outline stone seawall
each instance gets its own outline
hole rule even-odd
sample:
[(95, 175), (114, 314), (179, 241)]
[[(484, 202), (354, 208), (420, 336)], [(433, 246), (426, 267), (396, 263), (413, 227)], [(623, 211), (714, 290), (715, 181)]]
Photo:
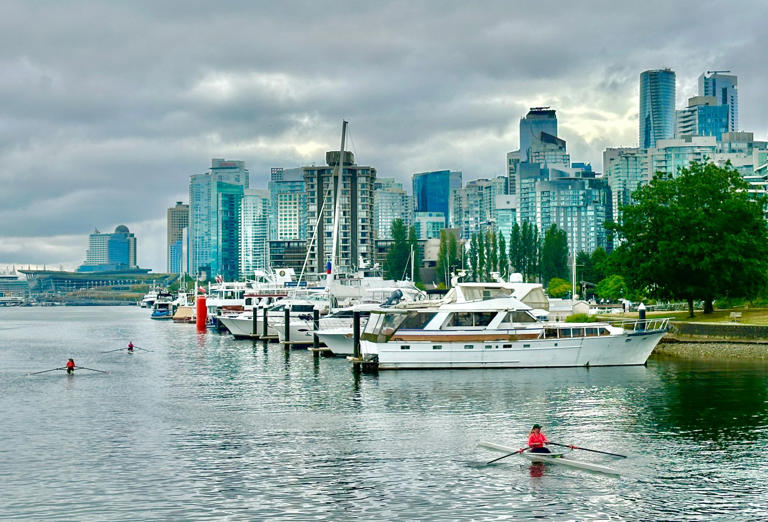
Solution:
[(768, 341), (736, 341), (732, 340), (702, 341), (683, 341), (676, 339), (664, 339), (654, 350), (652, 357), (657, 358), (670, 358), (690, 360), (727, 360), (768, 361)]

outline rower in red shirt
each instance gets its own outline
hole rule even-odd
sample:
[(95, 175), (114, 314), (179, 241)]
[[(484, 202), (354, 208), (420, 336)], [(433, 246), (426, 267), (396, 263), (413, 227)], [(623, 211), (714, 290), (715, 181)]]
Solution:
[(71, 357), (67, 362), (65, 366), (66, 370), (67, 373), (70, 374), (74, 373), (75, 367), (76, 366), (74, 361)]
[(530, 433), (528, 441), (528, 446), (532, 448), (530, 452), (541, 453), (550, 453), (550, 450), (543, 446), (549, 442), (546, 437), (541, 431), (541, 426), (538, 424), (534, 424)]
[(128, 347), (128, 351), (131, 352), (135, 351), (134, 350), (134, 346), (132, 342), (133, 341), (129, 341)]

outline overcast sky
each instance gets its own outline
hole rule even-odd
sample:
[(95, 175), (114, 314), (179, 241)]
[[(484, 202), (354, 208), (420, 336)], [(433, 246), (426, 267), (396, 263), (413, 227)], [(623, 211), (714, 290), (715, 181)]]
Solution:
[(64, 265), (71, 268), (84, 261), (88, 233), (125, 224), (138, 236), (139, 265), (165, 271), (165, 211), (177, 200), (187, 201), (189, 175), (206, 171), (213, 156), (247, 161), (253, 188), (266, 187), (270, 166), (292, 167), (324, 162), (324, 151), (338, 147), (341, 118), (350, 120), (350, 145), (359, 163), (375, 166), (380, 177), (396, 177), (408, 185), (411, 172), (439, 169), (463, 170), (465, 180), (504, 174), (506, 152), (518, 149), (518, 122), (530, 106), (551, 106), (558, 110), (559, 134), (566, 140), (573, 161), (587, 161), (600, 171), (604, 147), (637, 145), (638, 75), (649, 68), (671, 67), (676, 71), (678, 107), (696, 93), (697, 75), (708, 69), (729, 69), (739, 76), (740, 128), (768, 138), (768, 106), (765, 102), (768, 2), (671, 1), (617, 2), (446, 2), (199, 1), (102, 2), (3, 0), (0, 4), (0, 263)]

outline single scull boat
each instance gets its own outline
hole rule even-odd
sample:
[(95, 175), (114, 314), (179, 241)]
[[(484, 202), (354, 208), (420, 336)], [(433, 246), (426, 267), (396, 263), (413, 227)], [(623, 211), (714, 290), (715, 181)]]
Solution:
[(616, 475), (620, 475), (619, 471), (613, 468), (592, 463), (565, 458), (562, 454), (521, 452), (517, 449), (510, 447), (487, 442), (480, 442), (478, 446), (493, 450), (511, 454), (518, 453), (525, 458), (533, 462), (551, 463), (608, 474)]

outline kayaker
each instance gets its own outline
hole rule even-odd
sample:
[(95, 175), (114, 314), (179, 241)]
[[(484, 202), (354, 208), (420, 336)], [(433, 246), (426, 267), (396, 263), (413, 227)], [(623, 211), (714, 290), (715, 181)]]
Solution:
[(70, 374), (74, 373), (75, 369), (75, 363), (73, 359), (69, 358), (67, 362), (65, 367), (68, 374)]
[(528, 446), (532, 448), (530, 452), (541, 453), (550, 453), (550, 450), (544, 446), (549, 442), (546, 437), (541, 431), (541, 426), (538, 424), (534, 424), (530, 433), (528, 441)]
[(128, 348), (127, 348), (129, 352), (133, 352), (134, 350), (134, 346), (132, 342), (133, 341), (129, 341)]

